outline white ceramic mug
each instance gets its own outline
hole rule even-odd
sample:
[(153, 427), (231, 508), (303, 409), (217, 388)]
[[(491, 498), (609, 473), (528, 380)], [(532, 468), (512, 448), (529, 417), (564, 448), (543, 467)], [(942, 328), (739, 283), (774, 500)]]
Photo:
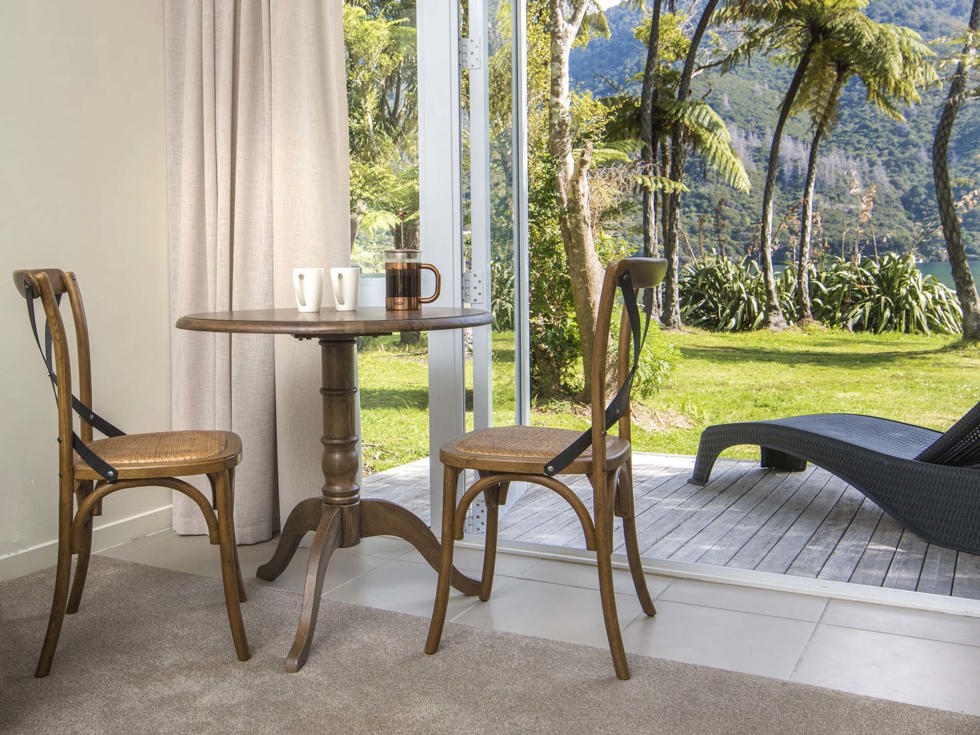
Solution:
[(293, 284), (297, 307), (300, 312), (319, 312), (322, 302), (324, 268), (295, 268), (292, 272)]
[(336, 311), (348, 311), (357, 309), (360, 267), (336, 267), (330, 269), (330, 276)]

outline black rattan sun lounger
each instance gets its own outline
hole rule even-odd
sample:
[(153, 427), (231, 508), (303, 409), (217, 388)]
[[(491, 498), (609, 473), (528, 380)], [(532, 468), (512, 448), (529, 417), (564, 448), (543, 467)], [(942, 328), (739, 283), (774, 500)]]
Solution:
[(807, 460), (850, 483), (906, 527), (932, 543), (980, 555), (980, 402), (945, 433), (886, 419), (850, 414), (814, 414), (775, 420), (712, 425), (702, 433), (691, 483), (705, 485), (718, 456), (725, 448), (746, 443), (761, 446), (761, 466), (794, 472), (805, 469)]

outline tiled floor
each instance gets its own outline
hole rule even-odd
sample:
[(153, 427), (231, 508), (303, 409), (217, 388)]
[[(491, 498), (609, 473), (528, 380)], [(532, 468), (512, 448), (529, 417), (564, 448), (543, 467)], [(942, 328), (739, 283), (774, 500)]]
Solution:
[[(648, 575), (648, 583), (659, 610), (656, 618), (645, 618), (636, 602), (628, 572), (617, 570), (616, 587), (625, 643), (630, 652), (811, 684), (980, 716), (980, 618), (674, 577)], [(457, 623), (605, 647), (594, 566), (517, 553), (500, 554), (493, 596), (487, 603), (453, 594), (448, 617)], [(324, 585), (325, 597), (422, 616), (430, 615), (436, 575), (410, 545), (396, 538), (367, 538), (357, 547), (337, 551), (331, 560)], [(164, 559), (168, 568), (214, 576), (219, 574), (217, 555), (203, 537), (179, 537), (171, 532), (163, 532), (102, 552), (113, 557), (152, 565)], [(302, 549), (274, 586), (301, 591), (306, 557)], [(274, 546), (272, 542), (239, 549), (246, 576), (271, 556)], [(482, 559), (480, 550), (461, 547), (456, 554), (459, 567), (476, 573)], [(321, 618), (318, 625), (329, 625), (329, 619)]]

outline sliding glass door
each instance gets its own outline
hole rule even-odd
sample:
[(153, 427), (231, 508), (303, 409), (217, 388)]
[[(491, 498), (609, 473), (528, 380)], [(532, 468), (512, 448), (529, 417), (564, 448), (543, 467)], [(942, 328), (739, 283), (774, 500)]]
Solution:
[[(442, 474), (437, 455), (438, 446), (470, 428), (527, 420), (526, 307), (519, 294), (526, 294), (526, 224), (521, 37), (524, 29), (523, 11), (506, 0), (468, 0), (418, 3), (414, 0), (347, 0), (345, 18), (347, 41), (352, 164), (351, 246), (353, 260), (363, 268), (362, 295), (365, 304), (380, 304), (383, 297), (383, 250), (393, 247), (421, 248), (424, 261), (433, 263), (442, 273), (442, 294), (436, 306), (468, 305), (493, 311), (493, 325), (468, 331), (431, 332), (428, 339), (430, 462), (432, 513), (440, 512)], [(479, 508), (472, 529), (479, 530)]]
[[(523, 105), (522, 2), (517, 8), (505, 0), (463, 0), (457, 4), (427, 3), (418, 5), (419, 49), (419, 130), (421, 230), (423, 246), (453, 284), (445, 304), (466, 304), (493, 312), (493, 327), (476, 328), (470, 334), (434, 333), (429, 336), (430, 404), (430, 448), (434, 449), (464, 429), (527, 420), (526, 303), (520, 296), (526, 277), (526, 201), (523, 115), (514, 115)], [(437, 457), (431, 457), (432, 513), (439, 512), (441, 472)], [(479, 507), (470, 530), (480, 530)]]

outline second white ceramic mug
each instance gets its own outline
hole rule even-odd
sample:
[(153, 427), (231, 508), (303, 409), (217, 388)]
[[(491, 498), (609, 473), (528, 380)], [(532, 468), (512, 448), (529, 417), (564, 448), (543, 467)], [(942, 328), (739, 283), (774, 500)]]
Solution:
[(324, 268), (295, 268), (292, 273), (292, 277), (297, 308), (301, 312), (317, 312), (321, 309), (323, 288)]
[(360, 267), (336, 267), (330, 269), (330, 276), (336, 311), (344, 311), (355, 310), (357, 307), (360, 271)]

